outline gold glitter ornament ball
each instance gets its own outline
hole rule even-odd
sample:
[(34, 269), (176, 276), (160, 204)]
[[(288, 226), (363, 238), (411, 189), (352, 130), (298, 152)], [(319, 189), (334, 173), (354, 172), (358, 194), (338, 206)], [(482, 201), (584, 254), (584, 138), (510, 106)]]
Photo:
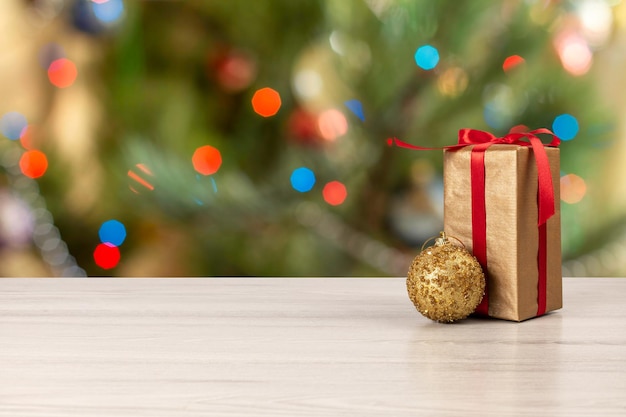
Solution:
[(440, 322), (453, 322), (464, 318), (473, 312), (483, 298), (485, 287), (485, 277), (481, 267), (476, 258), (464, 248), (451, 243), (443, 232), (434, 245), (422, 250), (420, 254), (415, 257), (408, 272), (407, 281), (407, 288), (409, 297), (419, 312), (428, 318)]

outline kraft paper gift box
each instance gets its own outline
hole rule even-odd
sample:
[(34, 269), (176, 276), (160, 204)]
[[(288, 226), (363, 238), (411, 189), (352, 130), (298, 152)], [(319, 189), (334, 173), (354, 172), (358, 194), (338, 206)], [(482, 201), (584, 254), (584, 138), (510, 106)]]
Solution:
[[(554, 213), (542, 227), (538, 223), (538, 169), (533, 147), (513, 144), (492, 144), (484, 150), (484, 209), (482, 226), (472, 216), (476, 214), (480, 201), (472, 201), (472, 194), (479, 197), (483, 194), (472, 175), (476, 173), (476, 165), (472, 166), (472, 145), (444, 150), (444, 228), (446, 233), (461, 240), (482, 264), (487, 280), (486, 295), (476, 313), (513, 321), (522, 321), (562, 307), (561, 245), (560, 236), (560, 183), (559, 148), (545, 146), (550, 172), (554, 194)], [(473, 228), (483, 228), (483, 259), (475, 253), (476, 238), (480, 238), (481, 231)], [(544, 164), (544, 174), (548, 170)]]

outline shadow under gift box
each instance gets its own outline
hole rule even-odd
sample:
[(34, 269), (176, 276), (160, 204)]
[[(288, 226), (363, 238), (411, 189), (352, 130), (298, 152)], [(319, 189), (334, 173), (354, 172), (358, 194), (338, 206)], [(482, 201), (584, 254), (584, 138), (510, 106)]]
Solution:
[[(486, 249), (486, 263), (483, 267), (487, 280), (488, 316), (496, 318), (517, 321), (521, 321), (538, 316), (539, 274), (538, 260), (539, 246), (538, 207), (537, 201), (538, 183), (537, 167), (531, 147), (506, 144), (494, 144), (485, 151), (484, 165), (485, 173)], [(469, 250), (473, 252), (471, 156), (471, 146), (458, 149), (444, 151), (444, 228), (446, 233), (461, 240)], [(562, 307), (561, 243), (560, 230), (560, 168), (558, 148), (546, 147), (554, 189), (555, 214), (548, 219), (546, 226), (546, 288), (545, 313)]]

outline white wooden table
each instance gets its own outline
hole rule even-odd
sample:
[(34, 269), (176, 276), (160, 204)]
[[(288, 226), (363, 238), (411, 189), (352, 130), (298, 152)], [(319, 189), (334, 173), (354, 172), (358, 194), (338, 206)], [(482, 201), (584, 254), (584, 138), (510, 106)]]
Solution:
[(314, 279), (4, 279), (0, 280), (0, 417), (191, 416), (499, 416), (626, 416), (626, 279), (564, 279), (564, 310), (522, 323), (469, 319), (457, 324), (438, 324), (421, 317), (407, 298), (404, 279), (358, 279), (354, 278)]

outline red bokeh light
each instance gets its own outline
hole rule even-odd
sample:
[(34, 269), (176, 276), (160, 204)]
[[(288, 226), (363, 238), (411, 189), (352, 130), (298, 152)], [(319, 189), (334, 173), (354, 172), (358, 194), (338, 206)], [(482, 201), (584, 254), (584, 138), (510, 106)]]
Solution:
[(504, 62), (502, 67), (505, 72), (507, 72), (516, 67), (524, 63), (526, 61), (521, 56), (517, 55), (513, 55), (508, 57), (507, 57)]
[(329, 204), (335, 206), (342, 204), (345, 200), (347, 196), (347, 190), (344, 184), (338, 181), (332, 181), (325, 185), (322, 192), (324, 200)]
[(78, 72), (75, 64), (71, 60), (64, 58), (55, 60), (51, 63), (48, 69), (48, 77), (51, 83), (57, 87), (64, 88), (71, 86), (76, 79)]
[(113, 245), (110, 243), (101, 243), (95, 248), (93, 255), (95, 262), (98, 266), (104, 269), (109, 269), (113, 268), (117, 266), (121, 258), (120, 252), (117, 246)]

